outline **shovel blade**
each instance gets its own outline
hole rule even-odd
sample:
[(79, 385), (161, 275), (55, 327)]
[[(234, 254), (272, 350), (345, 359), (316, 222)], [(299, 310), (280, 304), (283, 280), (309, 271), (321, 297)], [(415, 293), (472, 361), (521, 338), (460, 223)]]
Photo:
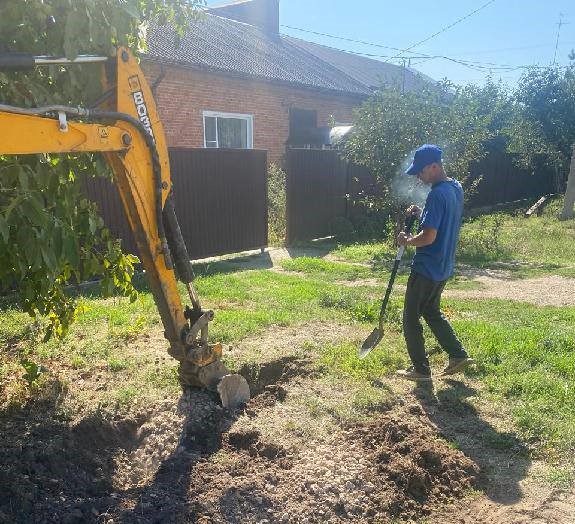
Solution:
[(360, 359), (365, 358), (379, 343), (383, 337), (383, 330), (378, 327), (377, 326), (365, 340), (359, 349), (358, 355)]

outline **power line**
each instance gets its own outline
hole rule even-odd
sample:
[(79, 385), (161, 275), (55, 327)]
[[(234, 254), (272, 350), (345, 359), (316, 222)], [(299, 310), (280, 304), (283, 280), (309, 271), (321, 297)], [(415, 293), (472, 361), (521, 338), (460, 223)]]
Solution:
[[(479, 72), (493, 72), (514, 71), (520, 69), (526, 69), (532, 67), (545, 67), (534, 64), (523, 65), (503, 64), (499, 64), (491, 62), (484, 62), (463, 60), (443, 55), (430, 55), (422, 53), (418, 56), (408, 57), (412, 60), (420, 60), (420, 62), (411, 64), (415, 66), (420, 63), (434, 59), (441, 59), (446, 60)], [(395, 56), (355, 51), (333, 47), (325, 44), (316, 44), (331, 50), (342, 51), (351, 54), (371, 58), (376, 58), (391, 59)], [(314, 31), (310, 31), (289, 26), (283, 26), (293, 29), (338, 39), (357, 42), (364, 42), (362, 41), (340, 37), (324, 33), (319, 33)], [(388, 46), (370, 43), (369, 45), (388, 48)]]
[(407, 52), (416, 47), (428, 41), (451, 28), (475, 14), (496, 1), (497, 0), (490, 0), (475, 10), (471, 12), (449, 25), (442, 28), (438, 31), (430, 36), (418, 42), (403, 50), (403, 52)]
[[(427, 55), (424, 53), (418, 53), (414, 51), (408, 51), (400, 48), (363, 40), (358, 40), (354, 38), (348, 38), (327, 33), (323, 33), (309, 29), (305, 29), (285, 24), (279, 24), (283, 27), (304, 33), (308, 33), (311, 35), (323, 36), (337, 40), (341, 40), (345, 42), (352, 42), (356, 44), (361, 44), (373, 47), (378, 47), (382, 49), (388, 49), (391, 51), (397, 51), (408, 52), (417, 56), (413, 56), (410, 58), (435, 58), (431, 55)], [(479, 51), (471, 51), (463, 53), (456, 53), (451, 56), (464, 56), (481, 54), (486, 53), (499, 53), (503, 51), (520, 51), (524, 49), (532, 49), (552, 46), (555, 44), (539, 44), (533, 45), (514, 47), (507, 47), (499, 49), (483, 49)], [(324, 44), (317, 44), (349, 53), (361, 54), (367, 56), (372, 56), (384, 58), (393, 58), (393, 55), (380, 55), (365, 53), (360, 53), (328, 46)], [(567, 45), (574, 44), (575, 40), (561, 43), (561, 45)]]
[[(348, 38), (301, 28), (282, 24), (281, 27), (316, 35), (354, 43), (358, 43), (375, 47), (380, 48), (403, 52), (406, 51), (399, 48), (356, 39)], [(417, 54), (412, 51), (407, 51), (417, 56), (409, 57), (413, 59), (430, 59), (441, 58), (458, 63), (463, 66), (474, 65), (493, 67), (515, 67), (513, 66), (496, 64), (491, 62), (483, 62), (457, 59), (441, 55), (431, 55), (424, 53)], [(345, 49), (336, 48), (322, 44), (317, 44), (329, 48), (347, 52), (353, 54), (360, 55), (368, 57), (383, 58), (390, 60), (399, 58), (399, 55), (384, 55), (353, 51)]]
[(343, 37), (301, 28), (283, 24), (280, 26), (286, 28), (320, 36), (323, 36), (349, 42), (358, 43), (375, 47), (396, 51), (404, 51), (401, 49), (396, 47), (388, 46), (371, 42)]
[[(553, 47), (555, 44), (539, 44), (535, 45), (523, 46), (496, 49), (484, 50), (469, 52), (457, 53), (453, 53), (453, 56), (467, 56), (472, 55), (493, 53), (510, 51), (531, 49), (540, 48)], [(568, 45), (575, 44), (575, 41), (565, 41), (560, 45)]]
[[(410, 56), (410, 60), (416, 59), (421, 61), (413, 64), (414, 66), (423, 62), (435, 59), (441, 59), (452, 62), (477, 72), (491, 74), (506, 73), (533, 68), (535, 69), (548, 67), (535, 64), (518, 65), (508, 64), (499, 64), (491, 62), (484, 62), (458, 59), (443, 55), (431, 55), (420, 52), (418, 56)], [(380, 48), (394, 50), (399, 50), (398, 48), (361, 40), (343, 37), (282, 24), (281, 26), (294, 30), (344, 41), (353, 42)], [(316, 44), (333, 50), (340, 51), (360, 56), (377, 59), (382, 58), (390, 61), (398, 58), (398, 55), (386, 55), (354, 51), (334, 47), (323, 44)], [(401, 57), (404, 68), (407, 57)], [(563, 66), (560, 68), (567, 68), (571, 66)], [(405, 50), (407, 52), (414, 53), (413, 51)], [(494, 1), (488, 2), (485, 6)]]
[[(408, 51), (395, 47), (373, 42), (345, 37), (335, 35), (283, 24), (281, 24), (281, 27), (315, 35), (322, 36), (338, 40), (361, 44), (394, 51), (400, 51), (407, 52), (420, 56), (415, 56), (410, 58), (427, 58), (432, 56), (424, 53), (418, 53), (414, 51)], [(553, 46), (555, 44), (537, 44), (539, 45), (534, 45), (495, 49), (474, 51), (475, 52), (456, 53), (451, 56), (463, 56), (487, 53), (508, 51), (547, 47)], [(367, 53), (361, 53), (367, 56), (379, 56), (387, 58), (392, 58), (392, 55), (371, 55)], [(562, 42), (562, 45), (569, 45), (575, 43), (575, 41)], [(326, 44), (318, 44), (322, 45)]]

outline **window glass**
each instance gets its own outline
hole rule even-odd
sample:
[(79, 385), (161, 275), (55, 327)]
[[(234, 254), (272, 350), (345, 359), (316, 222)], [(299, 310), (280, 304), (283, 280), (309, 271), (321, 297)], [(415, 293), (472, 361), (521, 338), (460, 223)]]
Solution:
[(216, 117), (209, 117), (205, 116), (205, 143), (206, 147), (211, 148), (217, 148), (218, 144), (216, 130)]
[(253, 119), (252, 115), (248, 115), (231, 113), (221, 113), (210, 111), (204, 111), (203, 115), (204, 119), (204, 133), (205, 147), (212, 148), (247, 149), (253, 147)]
[(244, 149), (248, 147), (247, 136), (247, 120), (235, 118), (226, 118), (218, 117), (217, 120), (218, 144), (220, 148), (240, 148)]

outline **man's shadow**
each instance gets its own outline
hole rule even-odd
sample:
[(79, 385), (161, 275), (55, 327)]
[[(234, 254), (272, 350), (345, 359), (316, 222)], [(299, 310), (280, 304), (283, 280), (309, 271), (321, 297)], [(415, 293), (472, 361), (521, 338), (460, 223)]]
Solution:
[(449, 379), (443, 381), (447, 388), (436, 388), (433, 383), (418, 383), (414, 388), (414, 393), (429, 418), (438, 428), (442, 436), (479, 466), (480, 472), (477, 486), (493, 501), (508, 505), (518, 502), (522, 497), (520, 482), (527, 475), (531, 462), (527, 446), (513, 433), (498, 430), (481, 418), (477, 410), (469, 400), (479, 394), (475, 389), (457, 380)]

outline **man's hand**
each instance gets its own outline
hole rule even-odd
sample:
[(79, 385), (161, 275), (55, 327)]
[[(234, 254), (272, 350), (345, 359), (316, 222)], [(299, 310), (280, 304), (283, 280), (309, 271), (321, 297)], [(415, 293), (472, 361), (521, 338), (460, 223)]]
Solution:
[(406, 212), (406, 216), (409, 216), (414, 215), (419, 218), (421, 216), (422, 210), (419, 206), (413, 204), (407, 208)]
[(411, 237), (406, 234), (404, 231), (400, 232), (396, 240), (398, 245), (403, 246), (407, 246), (408, 241)]
[(400, 233), (397, 238), (397, 243), (401, 246), (406, 246), (408, 245), (416, 247), (423, 247), (432, 244), (435, 240), (437, 235), (437, 231), (436, 229), (424, 227), (422, 231), (413, 236), (407, 235), (403, 232)]

